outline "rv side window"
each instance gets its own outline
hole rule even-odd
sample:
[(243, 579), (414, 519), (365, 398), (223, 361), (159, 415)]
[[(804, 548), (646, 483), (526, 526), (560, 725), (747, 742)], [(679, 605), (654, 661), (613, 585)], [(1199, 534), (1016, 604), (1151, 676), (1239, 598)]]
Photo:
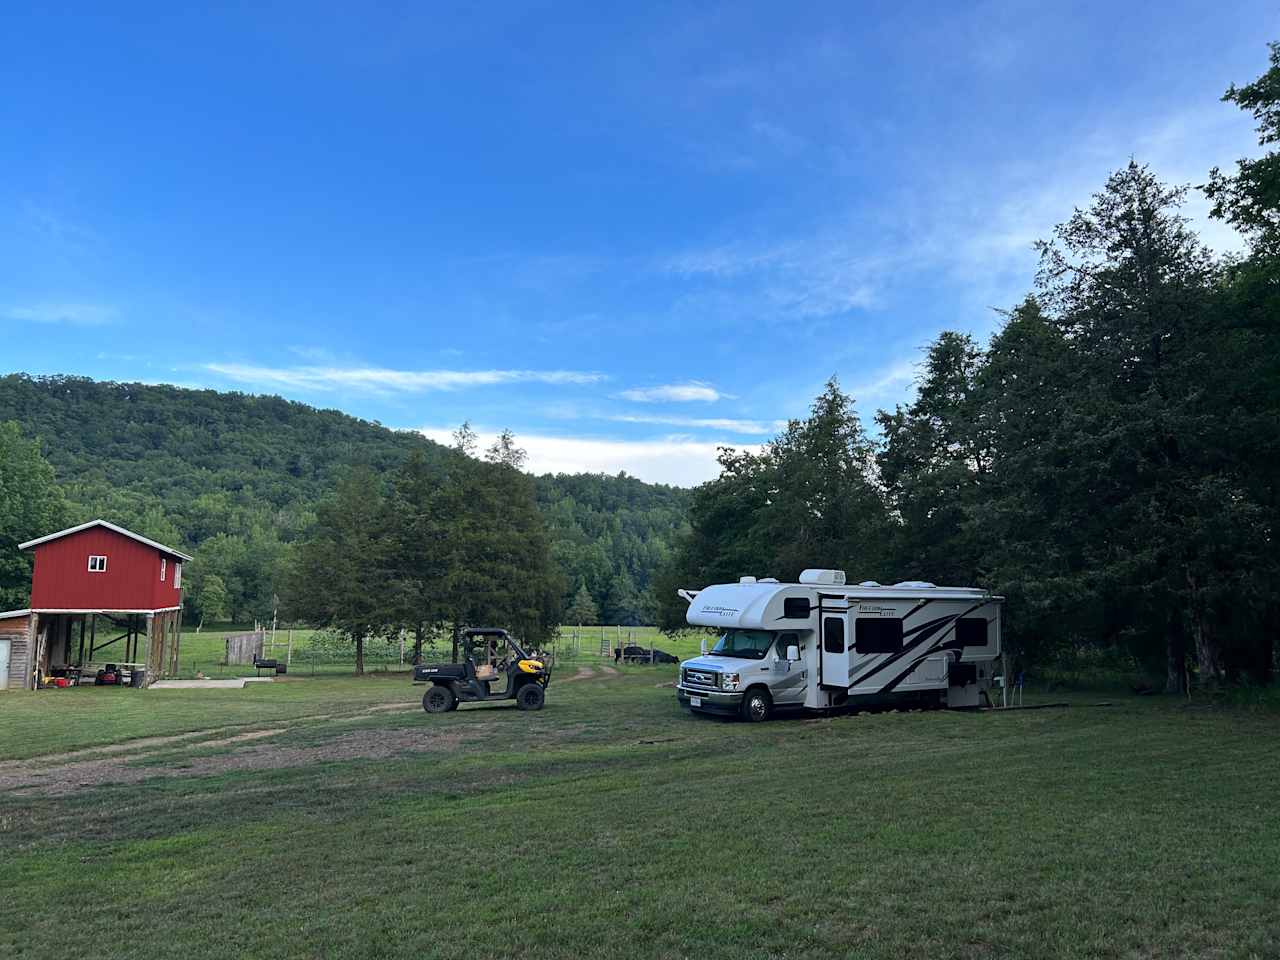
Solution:
[(809, 597), (791, 597), (784, 599), (784, 618), (791, 619), (807, 619), (810, 615), (811, 606)]
[(780, 633), (777, 638), (774, 651), (776, 659), (781, 660), (786, 660), (786, 650), (788, 646), (799, 646), (798, 634), (794, 633)]
[(840, 618), (833, 617), (825, 620), (823, 631), (823, 648), (825, 652), (838, 654), (845, 652), (844, 623)]
[(855, 629), (855, 650), (861, 654), (871, 654), (894, 653), (901, 651), (903, 643), (903, 620), (895, 618), (871, 618), (857, 618)]
[(984, 618), (962, 618), (957, 621), (956, 628), (956, 639), (962, 647), (986, 647), (988, 637), (988, 621)]

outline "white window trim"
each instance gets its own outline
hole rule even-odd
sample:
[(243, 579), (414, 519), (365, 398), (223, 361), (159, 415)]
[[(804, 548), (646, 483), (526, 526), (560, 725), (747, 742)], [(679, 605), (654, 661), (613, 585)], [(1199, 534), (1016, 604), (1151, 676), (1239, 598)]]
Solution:
[(167, 558), (161, 557), (160, 578), (161, 582), (164, 582), (166, 578), (167, 566)]
[[(89, 572), (107, 572), (107, 555), (90, 555), (88, 559), (88, 564), (87, 568)], [(100, 565), (95, 565), (95, 561), (101, 561)]]
[(181, 562), (176, 562), (174, 568), (173, 588), (177, 590), (181, 588), (183, 566)]

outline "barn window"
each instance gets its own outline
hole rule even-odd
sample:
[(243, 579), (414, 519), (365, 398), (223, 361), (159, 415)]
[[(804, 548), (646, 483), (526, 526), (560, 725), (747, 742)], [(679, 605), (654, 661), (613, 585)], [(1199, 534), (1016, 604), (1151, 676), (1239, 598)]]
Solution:
[(160, 579), (162, 582), (166, 580), (167, 564), (167, 558), (162, 558), (160, 568)]
[(88, 572), (105, 572), (107, 569), (107, 557), (104, 555), (90, 555), (88, 559)]
[(180, 562), (175, 564), (173, 585), (174, 589), (181, 589), (182, 571), (182, 565)]
[(866, 654), (898, 653), (903, 647), (903, 620), (895, 618), (860, 618), (856, 620), (855, 633), (855, 648), (858, 653)]

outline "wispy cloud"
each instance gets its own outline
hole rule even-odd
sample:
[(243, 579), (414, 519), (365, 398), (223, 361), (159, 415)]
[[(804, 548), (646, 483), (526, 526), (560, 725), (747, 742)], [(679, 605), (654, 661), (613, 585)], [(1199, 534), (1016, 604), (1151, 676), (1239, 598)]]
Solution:
[(48, 324), (62, 324), (78, 326), (98, 326), (111, 323), (119, 317), (119, 310), (109, 305), (78, 302), (44, 302), (39, 304), (17, 305), (0, 309), (0, 316), (12, 320)]
[(652, 387), (632, 388), (620, 392), (617, 396), (622, 399), (637, 402), (653, 403), (660, 402), (713, 402), (723, 399), (730, 399), (731, 395), (723, 393), (709, 384), (699, 381), (691, 381), (685, 383), (661, 385)]
[(562, 385), (580, 385), (596, 383), (606, 379), (605, 374), (594, 372), (555, 370), (546, 371), (511, 369), (472, 370), (398, 370), (375, 367), (304, 366), (276, 367), (231, 363), (209, 363), (203, 369), (238, 382), (266, 387), (314, 391), (346, 390), (380, 394), (449, 391), (471, 387), (518, 383), (536, 383)]
[[(814, 236), (783, 241), (750, 242), (742, 241), (686, 250), (664, 260), (661, 269), (689, 280), (704, 280), (711, 288), (693, 292), (685, 305), (695, 312), (725, 312), (733, 316), (753, 315), (776, 321), (825, 318), (878, 307), (883, 301), (882, 289), (893, 272), (903, 266), (901, 253), (858, 238), (871, 232), (851, 218), (837, 227), (821, 230)], [(731, 302), (722, 302), (728, 293)]]
[(751, 435), (766, 435), (774, 433), (786, 426), (786, 422), (778, 420), (766, 421), (731, 418), (696, 418), (672, 416), (654, 416), (621, 414), (605, 417), (609, 421), (623, 423), (669, 426), (691, 429), (706, 429)]
[[(759, 445), (694, 440), (684, 437), (666, 437), (635, 441), (601, 438), (517, 434), (515, 442), (529, 454), (526, 469), (531, 473), (596, 473), (615, 474), (622, 471), (646, 481), (681, 486), (694, 486), (718, 476), (717, 454), (722, 446), (730, 446), (745, 450), (759, 450)], [(453, 429), (437, 427), (422, 427), (416, 431), (440, 443), (451, 444)], [(482, 449), (491, 444), (496, 436), (496, 431), (480, 429), (477, 434)]]
[(918, 371), (918, 362), (913, 360), (901, 360), (872, 373), (870, 378), (851, 388), (850, 392), (862, 409), (868, 409), (873, 405), (884, 405), (889, 401), (900, 401), (909, 393)]

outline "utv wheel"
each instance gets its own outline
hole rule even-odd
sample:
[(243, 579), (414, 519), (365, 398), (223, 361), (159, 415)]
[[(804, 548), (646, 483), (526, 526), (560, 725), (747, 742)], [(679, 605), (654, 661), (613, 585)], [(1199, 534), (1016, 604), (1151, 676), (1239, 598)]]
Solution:
[(445, 686), (437, 684), (428, 689), (423, 697), (423, 709), (429, 713), (444, 713), (456, 708), (457, 702), (452, 690)]
[(522, 687), (516, 697), (518, 707), (522, 710), (540, 710), (544, 703), (544, 692), (542, 686), (536, 683), (529, 683)]
[(748, 722), (762, 722), (768, 719), (772, 706), (769, 694), (765, 691), (757, 689), (748, 691), (743, 700), (741, 708), (741, 717)]

